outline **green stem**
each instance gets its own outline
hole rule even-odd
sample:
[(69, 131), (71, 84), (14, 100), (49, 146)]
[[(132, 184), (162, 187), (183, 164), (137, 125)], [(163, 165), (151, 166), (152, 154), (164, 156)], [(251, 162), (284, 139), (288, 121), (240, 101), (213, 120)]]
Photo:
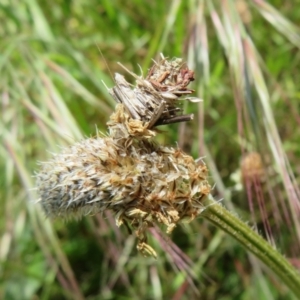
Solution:
[(215, 201), (211, 195), (210, 195), (205, 202), (206, 210), (200, 215), (207, 219), (215, 225), (226, 232), (242, 244), (245, 248), (251, 252), (263, 262), (272, 270), (276, 273), (279, 278), (297, 295), (300, 296), (300, 275), (298, 271), (275, 249), (265, 240), (248, 226), (221, 205)]

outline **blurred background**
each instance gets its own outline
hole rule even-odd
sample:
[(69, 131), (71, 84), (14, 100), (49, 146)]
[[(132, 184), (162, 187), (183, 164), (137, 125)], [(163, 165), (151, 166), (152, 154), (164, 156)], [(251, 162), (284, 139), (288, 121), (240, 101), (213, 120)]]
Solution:
[(195, 113), (195, 121), (185, 124), (159, 127), (164, 131), (156, 138), (162, 144), (181, 147), (195, 158), (203, 157), (210, 170), (210, 182), (214, 186), (213, 195), (283, 253), (295, 267), (300, 268), (300, 220), (299, 216), (300, 156), (300, 91), (300, 58), (299, 1), (227, 0), (152, 1), (90, 0), (1, 0), (0, 5), (0, 273), (0, 299), (7, 299), (271, 299), (296, 299), (286, 287), (262, 264), (231, 238), (200, 218), (176, 228), (170, 239), (153, 230), (149, 233), (150, 243), (158, 253), (158, 260), (142, 257), (136, 250), (134, 236), (130, 236), (125, 228), (117, 228), (111, 213), (66, 222), (61, 220), (49, 221), (35, 203), (36, 197), (34, 172), (39, 169), (38, 162), (49, 159), (50, 154), (85, 137), (95, 136), (98, 129), (105, 133), (107, 122), (115, 104), (102, 81), (109, 87), (114, 86), (113, 75), (116, 71), (124, 75), (133, 84), (135, 80), (116, 63), (120, 62), (138, 75), (146, 74), (154, 59), (158, 59), (161, 52), (168, 57), (182, 57), (195, 72), (196, 79), (192, 87), (203, 101), (199, 104), (184, 104), (184, 112)]

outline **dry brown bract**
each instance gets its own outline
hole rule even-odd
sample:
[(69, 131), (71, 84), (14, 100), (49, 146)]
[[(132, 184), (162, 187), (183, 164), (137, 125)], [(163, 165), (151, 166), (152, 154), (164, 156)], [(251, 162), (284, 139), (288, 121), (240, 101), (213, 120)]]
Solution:
[[(137, 248), (144, 254), (156, 255), (155, 251), (147, 244), (145, 231), (155, 223), (167, 225), (166, 230), (169, 234), (180, 220), (191, 221), (204, 210), (202, 200), (210, 191), (210, 186), (207, 181), (207, 168), (203, 161), (195, 162), (192, 157), (177, 149), (161, 146), (150, 140), (156, 133), (153, 127), (168, 118), (179, 117), (175, 99), (164, 100), (163, 92), (171, 93), (179, 97), (181, 92), (192, 92), (185, 87), (193, 78), (193, 73), (176, 60), (169, 62), (163, 59), (161, 64), (155, 64), (146, 79), (138, 79), (137, 87), (133, 88), (124, 80), (124, 85), (114, 87), (111, 92), (120, 103), (108, 122), (109, 136), (86, 139), (64, 150), (50, 161), (42, 164), (42, 169), (37, 175), (37, 184), (40, 203), (49, 217), (58, 217), (69, 218), (73, 216), (78, 217), (102, 212), (106, 209), (111, 209), (115, 214), (116, 222), (119, 227), (124, 223), (134, 229), (139, 241)], [(160, 109), (159, 101), (164, 103), (163, 109)], [(173, 61), (178, 65), (173, 67)], [(167, 72), (163, 77), (161, 72)], [(155, 86), (158, 81), (160, 87)], [(161, 68), (166, 65), (166, 70)]]

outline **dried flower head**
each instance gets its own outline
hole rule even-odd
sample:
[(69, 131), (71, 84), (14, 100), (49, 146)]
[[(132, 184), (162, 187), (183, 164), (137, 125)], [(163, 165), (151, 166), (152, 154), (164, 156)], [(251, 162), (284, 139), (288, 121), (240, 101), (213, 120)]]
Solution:
[(194, 161), (192, 157), (184, 153), (179, 149), (161, 146), (151, 140), (156, 133), (153, 127), (162, 118), (168, 118), (176, 104), (165, 104), (163, 110), (158, 110), (156, 106), (158, 101), (163, 101), (162, 90), (173, 93), (179, 96), (180, 92), (190, 91), (185, 87), (192, 78), (187, 79), (193, 73), (186, 68), (182, 69), (181, 61), (175, 60), (177, 65), (171, 68), (167, 69), (169, 75), (159, 82), (164, 86), (156, 89), (152, 86), (151, 79), (156, 81), (161, 71), (157, 67), (163, 65), (170, 66), (165, 59), (161, 65), (155, 65), (150, 71), (149, 79), (139, 79), (136, 87), (132, 88), (129, 84), (119, 85), (111, 90), (112, 95), (120, 103), (108, 122), (109, 136), (91, 138), (81, 141), (57, 154), (49, 162), (43, 163), (40, 171), (37, 175), (37, 185), (40, 202), (47, 216), (68, 218), (94, 214), (110, 209), (114, 212), (118, 227), (124, 223), (134, 229), (139, 241), (137, 247), (142, 253), (156, 256), (155, 252), (147, 243), (145, 231), (155, 223), (164, 224), (169, 234), (180, 220), (191, 221), (203, 211), (203, 199), (210, 191), (210, 186), (207, 181), (207, 168), (203, 161)]
[[(159, 125), (179, 122), (188, 121), (193, 119), (193, 115), (183, 115), (178, 100), (186, 100), (194, 102), (202, 101), (197, 98), (187, 96), (193, 92), (193, 90), (188, 89), (187, 85), (194, 80), (194, 72), (188, 69), (181, 59), (176, 58), (170, 61), (163, 57), (159, 62), (155, 62), (145, 79), (136, 75), (129, 71), (124, 67), (130, 74), (136, 78), (136, 86), (132, 89), (131, 85), (127, 82), (123, 76), (119, 74), (115, 75), (116, 86), (109, 90), (110, 93), (118, 103), (122, 103), (126, 107), (132, 118), (146, 122), (149, 129)], [(181, 96), (186, 96), (185, 99)]]
[(241, 164), (242, 177), (244, 181), (247, 181), (251, 183), (264, 181), (265, 177), (265, 171), (261, 155), (257, 152), (250, 152), (245, 155), (242, 159)]

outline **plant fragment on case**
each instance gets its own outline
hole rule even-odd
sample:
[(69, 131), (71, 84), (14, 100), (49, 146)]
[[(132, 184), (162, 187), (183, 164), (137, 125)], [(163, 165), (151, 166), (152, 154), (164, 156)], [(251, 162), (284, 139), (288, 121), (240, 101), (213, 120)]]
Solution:
[(80, 217), (84, 215), (92, 215), (108, 209), (113, 210), (118, 227), (124, 223), (135, 230), (138, 241), (137, 248), (145, 255), (149, 254), (156, 257), (156, 253), (147, 243), (146, 230), (155, 223), (167, 225), (166, 233), (170, 233), (179, 221), (191, 221), (204, 210), (203, 199), (209, 193), (211, 188), (207, 180), (207, 167), (202, 160), (195, 162), (193, 158), (177, 148), (166, 147), (158, 144), (151, 139), (157, 133), (154, 127), (163, 124), (192, 120), (192, 115), (182, 115), (182, 111), (178, 106), (179, 97), (190, 95), (193, 91), (187, 88), (190, 81), (194, 80), (194, 73), (183, 64), (181, 59), (166, 60), (163, 56), (160, 62), (155, 62), (145, 79), (133, 74), (137, 80), (136, 86), (131, 86), (122, 75), (116, 74), (116, 86), (109, 90), (118, 104), (108, 123), (109, 135), (105, 136), (85, 139), (65, 149), (59, 154), (54, 155), (52, 160), (41, 164), (41, 169), (36, 175), (39, 200), (47, 216), (54, 218), (59, 217), (67, 219), (71, 217)]

